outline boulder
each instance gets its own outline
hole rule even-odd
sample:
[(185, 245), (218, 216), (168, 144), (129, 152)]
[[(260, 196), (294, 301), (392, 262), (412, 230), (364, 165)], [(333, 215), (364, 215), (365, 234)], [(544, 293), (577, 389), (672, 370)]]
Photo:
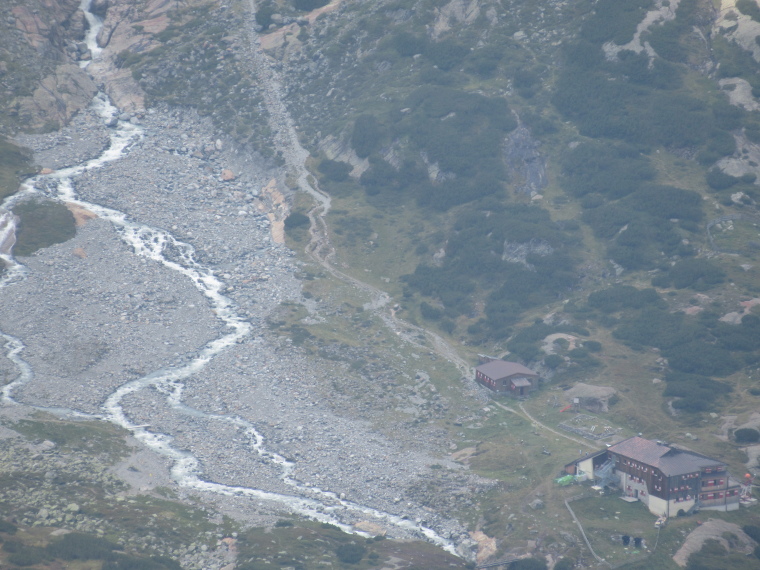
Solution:
[(58, 66), (53, 73), (42, 80), (41, 84), (31, 96), (21, 98), (19, 102), (19, 115), (30, 126), (36, 129), (66, 124), (76, 112), (87, 107), (97, 91), (96, 85), (86, 72), (77, 65), (66, 63)]

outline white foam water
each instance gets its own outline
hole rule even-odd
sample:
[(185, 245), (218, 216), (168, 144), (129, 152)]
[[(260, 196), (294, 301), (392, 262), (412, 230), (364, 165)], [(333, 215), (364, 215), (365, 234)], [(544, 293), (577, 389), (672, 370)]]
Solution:
[[(294, 465), (284, 457), (266, 449), (264, 437), (252, 423), (240, 417), (205, 413), (182, 403), (183, 381), (201, 371), (212, 359), (250, 334), (252, 326), (237, 314), (233, 302), (221, 292), (227, 287), (213, 272), (195, 259), (193, 247), (176, 239), (169, 232), (132, 221), (122, 212), (78, 199), (72, 181), (86, 171), (99, 168), (124, 156), (132, 144), (144, 136), (142, 127), (120, 120), (116, 128), (111, 130), (110, 146), (99, 156), (80, 164), (26, 180), (19, 193), (5, 200), (3, 206), (7, 211), (20, 200), (39, 195), (77, 205), (112, 223), (135, 254), (161, 264), (189, 279), (207, 299), (211, 308), (225, 326), (225, 333), (208, 343), (193, 359), (183, 366), (161, 369), (118, 387), (103, 403), (101, 416), (88, 415), (72, 410), (40, 408), (71, 416), (100, 418), (121, 426), (147, 447), (172, 461), (171, 474), (179, 486), (215, 494), (276, 502), (296, 514), (338, 526), (345, 531), (362, 534), (345, 522), (347, 516), (363, 515), (397, 528), (407, 535), (425, 539), (453, 554), (458, 554), (456, 545), (425, 526), (399, 516), (340, 498), (336, 493), (300, 484), (292, 475)], [(123, 398), (152, 386), (165, 395), (170, 406), (178, 413), (233, 425), (248, 435), (250, 451), (280, 470), (280, 479), (293, 490), (293, 494), (281, 494), (243, 486), (222, 484), (202, 479), (199, 460), (189, 452), (173, 447), (171, 435), (150, 431), (147, 426), (138, 425), (129, 418), (122, 405)], [(33, 379), (33, 370), (20, 356), (24, 346), (20, 339), (0, 333), (5, 340), (6, 357), (16, 365), (19, 374), (12, 382), (2, 387), (2, 402), (13, 405), (13, 392)], [(0, 253), (7, 266), (0, 287), (23, 280), (26, 269), (9, 254)], [(98, 53), (95, 41), (101, 21), (89, 11), (90, 0), (83, 0), (81, 6), (90, 25), (87, 35), (87, 43), (94, 56)], [(91, 106), (106, 123), (119, 116), (119, 111), (99, 92)]]

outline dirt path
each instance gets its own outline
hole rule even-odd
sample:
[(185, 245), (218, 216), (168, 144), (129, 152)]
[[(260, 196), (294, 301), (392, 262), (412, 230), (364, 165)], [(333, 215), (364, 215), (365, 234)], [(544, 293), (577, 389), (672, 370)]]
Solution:
[(556, 430), (542, 423), (536, 419), (527, 411), (521, 402), (519, 406), (521, 413), (513, 408), (504, 405), (495, 400), (490, 403), (495, 405), (506, 411), (514, 414), (523, 417), (529, 421), (538, 428), (569, 440), (588, 448), (595, 450), (601, 449), (601, 445), (596, 445), (585, 440), (576, 438)]
[[(465, 379), (472, 380), (472, 366), (458, 354), (456, 350), (437, 333), (409, 323), (397, 317), (389, 307), (391, 299), (386, 292), (338, 270), (331, 262), (335, 256), (335, 250), (330, 242), (325, 217), (331, 206), (331, 197), (319, 189), (318, 183), (305, 166), (310, 153), (301, 146), (297, 131), (284, 102), (282, 84), (270, 58), (262, 50), (258, 36), (253, 30), (255, 3), (250, 0), (251, 16), (251, 56), (259, 77), (266, 106), (270, 116), (270, 127), (275, 134), (274, 139), (275, 148), (282, 153), (289, 176), (296, 180), (298, 188), (312, 197), (316, 203), (307, 214), (310, 220), (309, 241), (304, 251), (335, 277), (365, 292), (372, 300), (364, 306), (376, 313), (392, 331), (406, 342), (423, 349), (431, 349), (441, 357), (455, 365)], [(419, 339), (420, 335), (426, 338), (429, 346), (423, 345)]]

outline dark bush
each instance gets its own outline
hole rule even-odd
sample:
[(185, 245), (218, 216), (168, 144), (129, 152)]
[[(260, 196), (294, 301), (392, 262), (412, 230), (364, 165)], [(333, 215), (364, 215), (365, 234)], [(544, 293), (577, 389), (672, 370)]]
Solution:
[(423, 318), (430, 320), (436, 320), (440, 319), (443, 315), (443, 311), (439, 309), (434, 307), (423, 301), (420, 305), (420, 311)]
[(678, 218), (693, 221), (699, 221), (703, 218), (702, 197), (696, 192), (664, 185), (647, 184), (622, 201), (627, 207), (655, 218), (664, 219)]
[(519, 95), (524, 98), (530, 98), (534, 96), (540, 84), (540, 77), (533, 70), (527, 69), (521, 69), (515, 72), (513, 80), (513, 84)]
[(591, 42), (600, 44), (609, 41), (622, 45), (631, 40), (638, 24), (642, 19), (647, 10), (652, 4), (652, 0), (635, 0), (624, 2), (613, 0), (603, 0), (596, 4), (592, 17), (585, 22), (581, 31), (581, 36)]
[(760, 526), (754, 525), (746, 525), (741, 528), (748, 536), (760, 544)]
[(719, 322), (715, 324), (711, 331), (718, 340), (719, 345), (729, 350), (736, 351), (752, 351), (760, 349), (760, 319), (754, 315), (745, 315), (738, 326), (731, 324)]
[(466, 68), (468, 72), (473, 72), (482, 77), (489, 77), (493, 75), (504, 55), (504, 51), (496, 46), (485, 46), (475, 51), (468, 56), (466, 64)]
[(39, 564), (45, 560), (44, 549), (33, 547), (25, 547), (13, 553), (8, 558), (8, 562), (17, 566), (23, 567), (36, 565)]
[(726, 376), (740, 369), (741, 365), (727, 350), (701, 340), (696, 340), (688, 343), (677, 345), (662, 352), (668, 358), (669, 364), (672, 369), (682, 372), (715, 376)]
[(545, 559), (533, 558), (524, 558), (512, 562), (507, 566), (508, 570), (547, 570), (547, 565)]
[(583, 343), (583, 347), (587, 349), (590, 352), (596, 353), (601, 352), (602, 348), (602, 344), (600, 342), (596, 341), (587, 341)]
[(93, 536), (76, 533), (72, 533), (63, 536), (60, 540), (50, 543), (46, 548), (47, 552), (52, 556), (66, 560), (78, 560), (101, 559), (108, 558), (116, 547), (114, 544), (105, 539)]
[(544, 365), (548, 368), (553, 370), (564, 364), (564, 359), (560, 356), (556, 354), (551, 354), (544, 357)]
[(562, 187), (573, 196), (583, 196), (587, 194), (597, 194), (611, 198), (620, 198), (634, 192), (645, 182), (654, 179), (655, 172), (648, 158), (640, 153), (636, 148), (628, 145), (594, 141), (583, 143), (567, 152), (562, 160)]
[(638, 309), (648, 306), (655, 306), (664, 307), (665, 303), (654, 289), (645, 289), (641, 290), (631, 286), (625, 285), (616, 285), (607, 289), (595, 292), (589, 295), (588, 304), (589, 306), (607, 313), (617, 312), (617, 311), (628, 308)]
[(0, 533), (4, 533), (13, 535), (17, 532), (18, 528), (16, 525), (10, 522), (0, 519)]
[(182, 570), (181, 564), (175, 560), (169, 557), (165, 556), (152, 556), (150, 559), (151, 562), (157, 563), (162, 565), (169, 570)]
[(708, 171), (706, 178), (708, 185), (715, 190), (722, 190), (727, 189), (739, 183), (741, 179), (724, 173), (718, 168), (713, 168)]
[(390, 43), (393, 47), (401, 56), (408, 57), (415, 56), (413, 55), (424, 53), (426, 48), (427, 42), (425, 38), (408, 32), (400, 32), (391, 37)]
[(2, 550), (11, 553), (18, 552), (25, 547), (20, 541), (14, 540), (7, 540), (2, 545)]
[(102, 570), (181, 570), (181, 566), (174, 560), (164, 557), (143, 558), (120, 554), (114, 554), (102, 565)]
[(574, 359), (583, 359), (588, 358), (589, 354), (587, 350), (583, 348), (576, 348), (568, 351), (568, 356)]
[(272, 15), (276, 13), (276, 9), (274, 5), (270, 4), (265, 4), (258, 9), (256, 13), (255, 18), (256, 22), (265, 29), (268, 29), (271, 24), (273, 23), (272, 19)]
[(562, 557), (564, 558), (559, 559), (555, 565), (553, 570), (573, 570), (575, 567), (575, 561), (572, 559), (566, 557)]
[[(545, 116), (526, 109), (522, 112), (521, 117), (524, 123), (527, 125), (534, 136), (539, 137), (557, 132), (558, 128), (555, 117), (549, 116)], [(758, 139), (760, 139), (760, 131), (758, 134)]]
[(734, 431), (734, 438), (737, 443), (754, 443), (760, 441), (760, 431), (752, 428), (741, 428)]
[(391, 164), (375, 155), (370, 158), (370, 166), (360, 177), (360, 183), (365, 187), (365, 191), (370, 195), (375, 195), (390, 189), (400, 190), (402, 188), (401, 184), (403, 179), (401, 178)]
[(670, 372), (664, 377), (667, 384), (663, 396), (674, 396), (682, 399), (672, 403), (675, 408), (691, 412), (699, 412), (714, 409), (718, 404), (722, 396), (732, 391), (730, 385), (720, 382), (699, 374), (691, 374), (679, 372)]
[(351, 138), (351, 144), (357, 155), (361, 158), (366, 158), (378, 148), (383, 136), (383, 131), (376, 118), (372, 115), (365, 114), (360, 116), (355, 120)]
[(13, 250), (16, 255), (23, 256), (30, 255), (39, 249), (47, 247), (57, 243), (62, 243), (74, 237), (76, 233), (76, 227), (73, 215), (63, 203), (48, 201), (31, 200), (21, 203), (12, 210), (20, 219), (17, 234), (17, 240)]
[(320, 523), (320, 528), (327, 530), (338, 531), (340, 532), (340, 528), (337, 526), (330, 523)]
[(294, 229), (299, 227), (308, 225), (310, 221), (307, 215), (299, 212), (294, 212), (285, 218), (284, 225), (285, 229)]
[(325, 159), (319, 165), (318, 170), (327, 177), (330, 181), (341, 182), (347, 180), (352, 169), (351, 165), (344, 162)]
[(336, 555), (341, 562), (349, 564), (358, 564), (364, 556), (366, 549), (363, 545), (354, 543), (341, 544), (336, 550)]
[(677, 62), (686, 62), (690, 50), (684, 45), (683, 37), (693, 32), (694, 27), (699, 24), (696, 20), (697, 0), (682, 0), (679, 4), (676, 14), (676, 19), (653, 26), (648, 31), (647, 39), (659, 56), (667, 60)]
[(736, 7), (739, 11), (748, 16), (755, 21), (760, 22), (760, 8), (757, 4), (755, 0), (737, 0)]
[(677, 262), (670, 270), (669, 274), (675, 288), (684, 288), (688, 287), (698, 290), (705, 290), (717, 284), (722, 283), (725, 279), (725, 273), (714, 263), (705, 259), (688, 259)]
[(639, 313), (621, 321), (619, 326), (613, 332), (613, 336), (624, 341), (639, 345), (657, 347), (663, 349), (667, 349), (693, 340), (699, 336), (701, 331), (699, 325), (682, 313), (671, 313), (659, 307), (644, 307)]
[(459, 65), (469, 53), (469, 49), (465, 46), (453, 40), (448, 39), (438, 42), (432, 42), (428, 44), (425, 54), (440, 69), (444, 71), (448, 71)]
[(330, 0), (293, 0), (293, 4), (295, 9), (303, 11), (310, 11), (324, 6), (328, 4)]
[[(646, 56), (622, 51), (617, 61), (606, 61), (601, 45), (606, 41), (624, 43), (629, 40), (651, 1), (622, 2), (618, 0), (596, 2), (592, 15), (584, 22), (580, 41), (566, 44), (563, 51), (564, 59), (552, 99), (555, 106), (566, 119), (574, 121), (583, 135), (616, 139), (636, 144), (678, 148), (693, 147), (699, 150), (696, 158), (704, 164), (734, 152), (735, 144), (729, 131), (736, 122), (734, 111), (726, 112), (721, 102), (716, 107), (708, 105), (706, 96), (702, 100), (673, 90), (681, 85), (683, 72), (677, 67), (665, 61), (656, 60), (652, 66)], [(696, 3), (686, 0), (679, 8), (678, 24), (669, 23), (667, 33), (660, 33), (661, 26), (652, 27), (656, 32), (655, 44), (669, 57), (679, 62), (689, 53), (686, 35), (691, 34), (696, 21), (691, 21)], [(729, 66), (726, 76), (737, 76)], [(742, 50), (738, 49), (734, 55), (738, 59)], [(756, 70), (752, 66), (746, 76)], [(723, 73), (724, 58), (720, 58)]]

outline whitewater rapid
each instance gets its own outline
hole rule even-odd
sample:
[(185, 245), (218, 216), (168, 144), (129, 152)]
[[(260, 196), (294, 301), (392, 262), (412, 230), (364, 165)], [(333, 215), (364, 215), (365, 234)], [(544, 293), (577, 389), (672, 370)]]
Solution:
[[(224, 325), (224, 333), (204, 346), (197, 355), (185, 365), (162, 368), (120, 386), (104, 400), (100, 415), (84, 414), (76, 410), (46, 407), (38, 408), (68, 416), (97, 418), (111, 422), (129, 431), (138, 441), (171, 461), (171, 475), (179, 486), (215, 494), (276, 502), (295, 514), (333, 524), (348, 532), (360, 533), (344, 521), (362, 515), (397, 528), (407, 535), (425, 539), (453, 554), (458, 554), (455, 544), (433, 530), (406, 518), (343, 499), (336, 493), (301, 484), (292, 476), (294, 464), (278, 454), (267, 450), (263, 436), (252, 423), (238, 416), (206, 413), (186, 405), (182, 400), (184, 381), (200, 372), (212, 359), (251, 334), (252, 326), (239, 315), (233, 302), (221, 292), (227, 288), (211, 269), (197, 262), (193, 246), (176, 239), (171, 233), (130, 220), (123, 212), (79, 199), (75, 191), (75, 179), (87, 171), (100, 168), (127, 155), (131, 146), (145, 136), (142, 127), (120, 119), (110, 133), (110, 143), (100, 156), (77, 165), (31, 178), (22, 185), (20, 191), (3, 202), (2, 207), (9, 212), (19, 201), (39, 196), (68, 203), (85, 209), (110, 222), (136, 255), (158, 263), (188, 279), (206, 298), (210, 307)], [(190, 452), (174, 447), (171, 435), (149, 431), (149, 426), (137, 425), (125, 412), (122, 403), (127, 396), (151, 387), (164, 394), (169, 405), (178, 413), (208, 420), (228, 423), (242, 430), (248, 438), (250, 451), (264, 461), (279, 468), (281, 480), (294, 490), (292, 495), (271, 492), (243, 486), (221, 484), (203, 479), (199, 460)], [(6, 357), (16, 366), (18, 374), (12, 382), (2, 387), (2, 402), (7, 405), (17, 404), (12, 395), (16, 390), (33, 379), (34, 371), (21, 356), (24, 346), (21, 340), (0, 332), (5, 342)], [(8, 268), (0, 282), (0, 288), (22, 282), (27, 270), (9, 254), (0, 254)], [(107, 125), (118, 117), (119, 112), (103, 93), (97, 93), (91, 107)], [(95, 42), (99, 20), (89, 12), (89, 0), (83, 0), (82, 6), (90, 26), (86, 40), (94, 56), (97, 52)]]

